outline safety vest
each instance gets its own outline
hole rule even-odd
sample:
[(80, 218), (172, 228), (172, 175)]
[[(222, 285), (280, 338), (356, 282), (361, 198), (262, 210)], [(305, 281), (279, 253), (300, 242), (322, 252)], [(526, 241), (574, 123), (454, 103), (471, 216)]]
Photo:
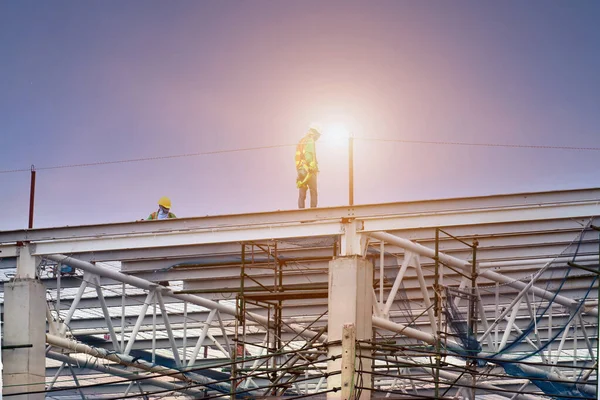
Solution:
[[(303, 169), (308, 170), (308, 162), (306, 159), (306, 145), (308, 140), (313, 140), (313, 139), (308, 136), (304, 136), (299, 142), (296, 147), (295, 160), (296, 169), (301, 170)], [(315, 152), (313, 151), (313, 160), (316, 164), (317, 161)], [(313, 149), (314, 151), (314, 141), (313, 142)]]
[[(151, 213), (148, 219), (149, 220), (156, 220), (158, 216), (158, 212), (156, 210), (155, 212)], [(169, 219), (173, 218), (176, 218), (175, 214), (170, 212), (168, 213), (168, 217)]]

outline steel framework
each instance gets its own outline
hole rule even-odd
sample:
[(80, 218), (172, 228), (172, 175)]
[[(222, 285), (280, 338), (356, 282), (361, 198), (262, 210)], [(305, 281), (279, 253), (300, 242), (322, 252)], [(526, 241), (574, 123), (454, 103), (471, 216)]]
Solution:
[[(113, 398), (290, 397), (367, 398), (371, 397), (492, 399), (597, 398), (598, 292), (600, 189), (576, 190), (246, 214), (0, 232), (0, 270), (3, 274), (3, 391), (6, 398), (105, 399)], [(14, 298), (16, 292), (31, 296), (32, 311), (41, 307), (47, 319), (19, 315)], [(30, 326), (46, 331), (42, 348), (15, 333)], [(33, 379), (32, 367), (18, 361), (41, 356), (46, 359), (41, 378)], [(32, 284), (42, 283), (46, 298), (37, 299)]]

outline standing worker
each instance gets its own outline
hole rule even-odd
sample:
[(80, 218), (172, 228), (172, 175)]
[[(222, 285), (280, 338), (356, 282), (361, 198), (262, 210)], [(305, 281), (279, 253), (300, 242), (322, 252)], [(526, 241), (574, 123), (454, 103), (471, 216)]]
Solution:
[(158, 210), (150, 214), (147, 220), (155, 220), (176, 218), (175, 214), (170, 212), (171, 204), (171, 200), (167, 197), (164, 196), (159, 199), (158, 204)]
[(317, 185), (318, 165), (316, 153), (316, 147), (315, 143), (321, 135), (321, 130), (317, 125), (312, 125), (304, 136), (297, 145), (295, 158), (297, 173), (297, 179), (296, 184), (299, 189), (298, 206), (301, 209), (305, 208), (305, 203), (307, 192), (310, 189), (310, 208), (317, 207), (318, 198), (317, 189)]

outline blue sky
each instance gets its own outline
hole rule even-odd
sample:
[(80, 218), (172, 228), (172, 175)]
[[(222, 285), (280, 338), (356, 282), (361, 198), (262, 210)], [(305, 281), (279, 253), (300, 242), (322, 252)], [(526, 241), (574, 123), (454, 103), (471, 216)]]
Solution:
[[(599, 151), (461, 146), (370, 141), (360, 138), (526, 145), (600, 147), (600, 25), (600, 3), (593, 1), (426, 1), (376, 1), (372, 2), (322, 1), (57, 1), (9, 1), (0, 2), (0, 96), (0, 171), (65, 165), (268, 146), (277, 146), (269, 149), (87, 167), (39, 170), (37, 176), (35, 226), (59, 226), (136, 220), (147, 216), (163, 194), (172, 197), (173, 211), (181, 217), (290, 209), (297, 205), (292, 147), (312, 121), (327, 127), (342, 125), (355, 134), (355, 202), (360, 204), (600, 186)], [(323, 136), (318, 149), (321, 168), (319, 187), (321, 206), (345, 205), (347, 201), (347, 147)], [(0, 230), (27, 227), (29, 172), (0, 173), (5, 213)]]

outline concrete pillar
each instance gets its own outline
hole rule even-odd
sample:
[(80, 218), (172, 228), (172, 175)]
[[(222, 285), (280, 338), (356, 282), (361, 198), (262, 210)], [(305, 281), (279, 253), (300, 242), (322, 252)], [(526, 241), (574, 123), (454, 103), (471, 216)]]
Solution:
[[(346, 400), (345, 396), (354, 399), (356, 395), (355, 385), (371, 388), (371, 373), (355, 373), (353, 369), (359, 369), (370, 372), (372, 367), (372, 360), (368, 358), (361, 358), (362, 354), (370, 357), (371, 350), (361, 350), (359, 346), (354, 347), (347, 345), (343, 350), (341, 342), (344, 338), (344, 326), (346, 326), (346, 337), (350, 330), (354, 332), (356, 340), (371, 340), (372, 336), (373, 278), (373, 266), (371, 262), (361, 256), (355, 255), (335, 259), (329, 262), (329, 287), (328, 342), (340, 342), (334, 345), (329, 345), (329, 356), (338, 356), (335, 361), (328, 361), (328, 372), (343, 371), (343, 374), (336, 374), (328, 378), (328, 389), (339, 387), (342, 391), (328, 392), (327, 396), (328, 400), (337, 399)], [(348, 368), (348, 364), (342, 365), (342, 353), (354, 352), (354, 368)], [(362, 390), (359, 399), (371, 399), (371, 390)]]
[[(3, 394), (7, 394), (40, 391), (45, 390), (45, 337), (46, 325), (45, 312), (46, 308), (45, 293), (45, 288), (36, 277), (36, 269), (40, 258), (31, 256), (27, 245), (20, 248), (17, 263), (17, 273), (15, 278), (5, 285), (4, 298), (4, 322), (2, 358), (3, 362)], [(10, 396), (15, 400), (23, 400), (44, 399), (44, 393), (26, 395)]]

